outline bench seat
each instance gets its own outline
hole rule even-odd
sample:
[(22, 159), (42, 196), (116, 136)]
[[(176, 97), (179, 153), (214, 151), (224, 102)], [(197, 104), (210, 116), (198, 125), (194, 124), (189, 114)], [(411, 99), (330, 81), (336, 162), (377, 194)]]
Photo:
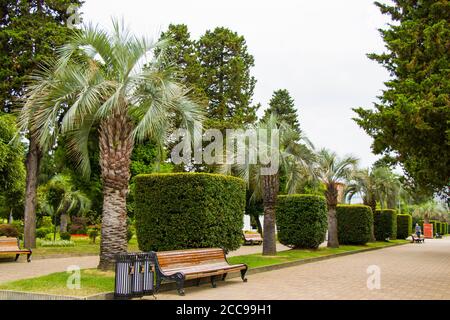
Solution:
[(245, 245), (254, 245), (254, 244), (258, 245), (262, 244), (263, 240), (262, 236), (258, 233), (244, 233), (243, 236)]
[(192, 249), (188, 250), (181, 250), (161, 252), (151, 252), (156, 268), (156, 292), (159, 288), (162, 280), (171, 280), (176, 281), (179, 294), (184, 296), (184, 281), (189, 280), (210, 277), (213, 287), (215, 287), (215, 277), (222, 276), (222, 280), (225, 280), (226, 275), (231, 272), (241, 272), (242, 280), (246, 281), (245, 275), (248, 269), (247, 265), (243, 264), (230, 265), (226, 259), (225, 253), (223, 249)]
[(31, 263), (31, 257), (32, 253), (31, 249), (20, 249), (20, 244), (19, 239), (15, 238), (4, 237), (0, 238), (0, 255), (16, 255), (15, 260), (16, 262), (21, 254), (26, 254), (27, 256), (27, 261)]

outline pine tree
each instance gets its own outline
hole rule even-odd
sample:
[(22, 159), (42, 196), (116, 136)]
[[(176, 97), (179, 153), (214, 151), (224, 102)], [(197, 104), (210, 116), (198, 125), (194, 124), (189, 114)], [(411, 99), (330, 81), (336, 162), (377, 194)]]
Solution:
[(358, 116), (356, 122), (374, 139), (373, 148), (374, 153), (384, 155), (390, 164), (401, 164), (405, 170), (411, 184), (431, 193), (440, 191), (450, 196), (449, 184), (450, 178), (450, 61), (449, 57), (450, 39), (450, 2), (446, 0), (425, 1), (409, 0), (394, 0), (392, 5), (376, 3), (382, 13), (390, 16), (395, 23), (379, 31), (386, 45), (387, 51), (381, 54), (370, 54), (369, 58), (384, 66), (392, 74), (392, 79), (386, 82), (386, 89), (375, 106), (375, 110), (355, 109)]
[(273, 113), (277, 115), (279, 120), (287, 123), (296, 131), (297, 131), (300, 135), (301, 131), (294, 100), (290, 95), (289, 91), (285, 89), (281, 89), (274, 92), (271, 99), (269, 103), (269, 108), (265, 110), (265, 113), (263, 119), (266, 119)]

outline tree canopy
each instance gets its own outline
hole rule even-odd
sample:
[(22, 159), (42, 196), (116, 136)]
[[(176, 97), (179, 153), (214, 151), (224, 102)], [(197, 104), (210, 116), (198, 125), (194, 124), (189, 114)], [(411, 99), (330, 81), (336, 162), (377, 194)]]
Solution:
[(358, 116), (355, 120), (374, 140), (372, 147), (375, 154), (382, 154), (389, 164), (401, 164), (407, 174), (409, 183), (430, 193), (441, 192), (449, 196), (450, 168), (450, 64), (448, 52), (450, 45), (450, 3), (445, 0), (433, 1), (395, 0), (393, 5), (376, 3), (382, 13), (390, 16), (394, 23), (379, 31), (386, 45), (386, 52), (379, 54), (369, 54), (369, 58), (379, 63), (389, 71), (392, 77), (385, 83), (386, 87), (375, 106), (375, 111), (361, 108), (355, 109)]

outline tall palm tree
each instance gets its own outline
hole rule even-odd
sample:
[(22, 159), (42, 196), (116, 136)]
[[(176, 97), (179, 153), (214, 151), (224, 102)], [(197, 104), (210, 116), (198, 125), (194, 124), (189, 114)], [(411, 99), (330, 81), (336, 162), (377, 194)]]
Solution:
[[(272, 159), (269, 164), (262, 164), (259, 160), (257, 164), (248, 163), (221, 167), (223, 173), (235, 174), (248, 182), (248, 186), (252, 193), (250, 201), (257, 201), (262, 199), (264, 211), (264, 220), (263, 255), (276, 255), (276, 217), (275, 210), (278, 194), (280, 190), (280, 171), (283, 170), (287, 178), (285, 190), (282, 191), (290, 194), (295, 193), (298, 183), (309, 173), (313, 159), (313, 152), (309, 149), (313, 147), (306, 137), (299, 137), (299, 133), (296, 131), (285, 122), (280, 122), (277, 116), (273, 114), (253, 128), (258, 136), (266, 133), (268, 137), (267, 141), (271, 141), (273, 132), (278, 132), (278, 145), (269, 145), (265, 146), (271, 155), (278, 158)], [(261, 145), (255, 146), (247, 145), (247, 152), (257, 152)], [(266, 169), (276, 163), (276, 172), (269, 173), (265, 173), (263, 169)], [(301, 139), (305, 144), (300, 143)]]
[[(188, 89), (178, 84), (173, 78), (171, 68), (163, 68), (165, 42), (155, 43), (134, 36), (120, 23), (113, 21), (113, 30), (111, 34), (90, 25), (75, 34), (67, 44), (58, 50), (58, 58), (45, 66), (34, 75), (27, 101), (22, 111), (20, 122), (23, 129), (30, 124), (36, 129), (36, 137), (41, 145), (51, 145), (59, 134), (65, 135), (69, 141), (69, 151), (84, 174), (88, 175), (90, 171), (87, 143), (89, 135), (98, 132), (99, 136), (100, 161), (104, 200), (103, 205), (99, 269), (109, 269), (114, 266), (114, 254), (127, 252), (126, 198), (130, 176), (130, 157), (135, 143), (151, 138), (162, 145), (175, 118), (184, 127), (194, 131), (194, 126), (202, 120), (202, 113), (197, 104), (187, 98)], [(154, 54), (156, 48), (158, 55)]]
[(400, 195), (401, 188), (401, 184), (397, 175), (396, 175), (387, 167), (376, 167), (373, 171), (373, 175), (375, 183), (376, 189), (376, 195), (382, 209), (387, 208), (393, 209), (395, 208)]
[(351, 179), (356, 169), (358, 159), (352, 156), (347, 156), (341, 159), (337, 155), (336, 153), (322, 148), (317, 154), (317, 161), (314, 170), (315, 178), (326, 186), (325, 194), (328, 208), (328, 247), (335, 248), (339, 247), (336, 208), (338, 203), (338, 185)]

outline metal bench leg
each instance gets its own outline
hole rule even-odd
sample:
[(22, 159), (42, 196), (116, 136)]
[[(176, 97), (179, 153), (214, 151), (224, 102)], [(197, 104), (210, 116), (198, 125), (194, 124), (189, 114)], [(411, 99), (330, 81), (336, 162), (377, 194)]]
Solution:
[(211, 276), (210, 279), (212, 288), (216, 288), (217, 286), (215, 280), (215, 276)]
[(222, 280), (222, 281), (226, 281), (225, 280), (227, 276), (227, 273), (225, 273), (224, 275), (223, 273)]
[(248, 268), (244, 269), (240, 271), (241, 273), (241, 277), (243, 281), (243, 282), (247, 282), (247, 278), (245, 276), (247, 272)]
[(200, 284), (200, 280), (202, 279), (198, 278), (196, 281), (196, 286), (198, 287)]
[(31, 261), (31, 257), (32, 253), (28, 253), (30, 254), (27, 254), (27, 262), (30, 263)]
[(185, 295), (184, 286), (184, 276), (181, 274), (177, 274), (176, 278), (177, 290), (180, 296), (184, 296)]
[(160, 288), (161, 284), (162, 281), (161, 276), (160, 277), (157, 273), (156, 277), (155, 292), (158, 292)]
[(13, 261), (17, 261), (20, 255), (21, 254), (16, 254), (15, 260)]

